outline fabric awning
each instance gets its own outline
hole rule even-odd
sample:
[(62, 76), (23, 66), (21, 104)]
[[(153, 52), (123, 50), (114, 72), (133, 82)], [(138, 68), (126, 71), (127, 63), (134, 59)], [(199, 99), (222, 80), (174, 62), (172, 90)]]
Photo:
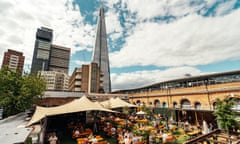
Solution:
[(111, 98), (108, 100), (101, 102), (101, 105), (105, 106), (104, 107), (104, 108), (113, 109), (117, 108), (130, 107), (137, 107), (136, 105), (129, 103), (117, 97), (118, 98)]
[(82, 96), (81, 98), (77, 99), (74, 100), (70, 102), (63, 105), (58, 106), (54, 107), (45, 107), (37, 106), (35, 112), (32, 117), (28, 124), (26, 125), (28, 126), (32, 125), (34, 123), (38, 122), (42, 119), (48, 116), (51, 116), (63, 114), (72, 113), (86, 111), (94, 111), (92, 110), (99, 111), (114, 112), (116, 112), (109, 109), (105, 108), (100, 105), (89, 100), (86, 96)]

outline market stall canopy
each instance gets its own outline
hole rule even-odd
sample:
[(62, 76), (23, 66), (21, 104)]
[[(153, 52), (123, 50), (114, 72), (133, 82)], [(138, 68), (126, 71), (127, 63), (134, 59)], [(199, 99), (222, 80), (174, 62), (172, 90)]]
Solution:
[(63, 114), (79, 112), (86, 111), (94, 111), (92, 110), (99, 111), (114, 112), (116, 112), (105, 108), (100, 105), (89, 100), (86, 96), (82, 96), (81, 98), (77, 99), (74, 100), (70, 102), (60, 106), (52, 107), (43, 107), (37, 106), (35, 112), (32, 117), (27, 126), (29, 126), (33, 124), (34, 123), (38, 122), (42, 119), (47, 116), (51, 116)]
[(102, 104), (105, 108), (112, 109), (118, 108), (129, 107), (137, 107), (136, 105), (129, 103), (117, 97), (118, 98), (111, 98), (108, 100), (101, 102), (101, 106)]

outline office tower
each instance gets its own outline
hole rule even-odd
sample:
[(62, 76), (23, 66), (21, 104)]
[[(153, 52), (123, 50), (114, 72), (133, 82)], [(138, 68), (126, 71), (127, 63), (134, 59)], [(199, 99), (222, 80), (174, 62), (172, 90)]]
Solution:
[(101, 7), (99, 12), (98, 23), (96, 38), (95, 45), (93, 60), (93, 63), (97, 63), (103, 73), (103, 88), (105, 93), (110, 93), (111, 91), (111, 87), (110, 72), (109, 63), (108, 50), (107, 43), (106, 28), (104, 15), (104, 11), (103, 7)]
[(48, 63), (49, 65), (50, 54), (51, 46), (53, 35), (53, 31), (54, 30), (50, 29), (44, 27), (40, 27), (42, 28), (38, 28), (36, 33), (36, 37), (34, 51), (32, 60), (31, 73), (37, 73), (39, 71), (44, 71), (49, 70)]
[(53, 34), (53, 30), (43, 27), (41, 27), (41, 28), (37, 30), (36, 37), (35, 45), (32, 62), (31, 73), (34, 73), (40, 75), (46, 81), (47, 85), (46, 89), (51, 90), (67, 90), (68, 88), (68, 83), (69, 77), (68, 75), (70, 56), (70, 48), (67, 48), (62, 46), (54, 45), (52, 44)]
[(31, 73), (36, 73), (39, 71), (55, 71), (62, 72), (67, 74), (68, 73), (70, 57), (70, 48), (62, 47), (64, 46), (53, 45), (52, 42), (53, 34), (53, 30), (47, 28), (41, 27), (41, 29), (38, 29), (36, 35), (35, 47), (34, 50), (32, 62)]
[(103, 75), (100, 70), (100, 69), (96, 63), (92, 63), (88, 65), (82, 65), (82, 67), (80, 68), (75, 68), (75, 69), (70, 78), (69, 83), (69, 90), (74, 91), (78, 91), (92, 93), (97, 93), (102, 91), (103, 87), (102, 83), (103, 81), (102, 79)]
[(70, 55), (70, 48), (68, 48), (56, 45), (51, 45), (50, 59), (48, 69), (49, 67), (49, 71), (55, 71), (62, 72), (68, 74), (69, 67)]
[(69, 77), (66, 73), (62, 72), (52, 71), (38, 71), (38, 75), (43, 79), (45, 80), (46, 84), (46, 90), (68, 90), (69, 84)]
[(4, 53), (3, 61), (2, 66), (2, 68), (7, 67), (13, 71), (18, 72), (20, 74), (22, 74), (24, 63), (25, 57), (24, 57), (22, 52), (19, 52), (14, 50), (8, 49), (8, 51)]

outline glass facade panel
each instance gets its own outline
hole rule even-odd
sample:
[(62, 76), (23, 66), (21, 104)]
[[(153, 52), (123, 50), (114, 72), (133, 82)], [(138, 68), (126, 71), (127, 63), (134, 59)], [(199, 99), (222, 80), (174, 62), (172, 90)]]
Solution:
[(37, 53), (37, 57), (38, 59), (42, 59), (46, 60), (49, 59), (49, 51), (38, 49)]
[(51, 45), (50, 42), (39, 40), (38, 41), (38, 48), (48, 50), (50, 50)]

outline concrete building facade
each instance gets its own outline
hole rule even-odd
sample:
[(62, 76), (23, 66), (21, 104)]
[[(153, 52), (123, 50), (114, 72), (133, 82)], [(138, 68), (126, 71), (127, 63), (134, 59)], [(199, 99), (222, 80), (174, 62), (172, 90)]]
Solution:
[(39, 70), (38, 75), (45, 80), (46, 84), (46, 90), (68, 90), (69, 82), (69, 77), (66, 73), (54, 71), (40, 71)]
[(100, 69), (96, 63), (92, 63), (88, 65), (82, 65), (82, 67), (80, 68), (75, 68), (75, 69), (72, 74), (70, 78), (69, 85), (69, 90), (72, 91), (87, 92), (91, 93), (92, 92), (98, 93), (96, 92), (101, 92), (102, 88), (102, 83), (103, 81), (102, 76), (103, 76)]
[(25, 55), (24, 57), (22, 52), (19, 52), (14, 50), (8, 49), (8, 51), (4, 53), (3, 61), (2, 64), (2, 68), (7, 67), (13, 71), (18, 72), (21, 74), (22, 74), (24, 65)]
[(62, 72), (68, 74), (69, 67), (70, 55), (70, 48), (67, 48), (62, 46), (54, 45), (52, 43), (51, 48), (50, 56), (49, 67), (49, 71), (55, 71)]

